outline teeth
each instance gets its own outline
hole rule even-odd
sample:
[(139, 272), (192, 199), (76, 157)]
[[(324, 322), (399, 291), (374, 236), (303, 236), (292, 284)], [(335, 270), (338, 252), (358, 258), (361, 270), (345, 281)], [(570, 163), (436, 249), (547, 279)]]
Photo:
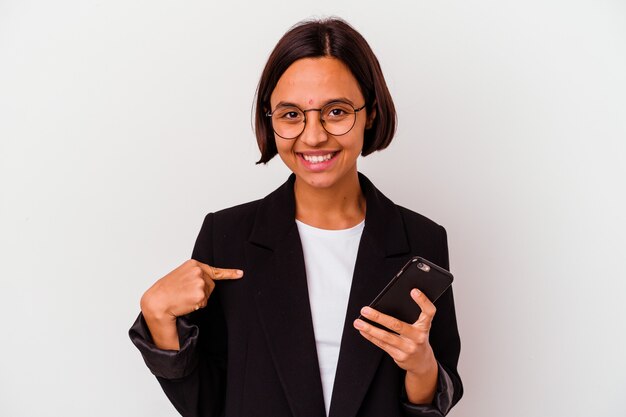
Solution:
[(303, 158), (307, 161), (311, 163), (319, 163), (330, 160), (333, 157), (334, 153), (330, 153), (326, 155), (315, 156), (307, 155), (303, 154)]

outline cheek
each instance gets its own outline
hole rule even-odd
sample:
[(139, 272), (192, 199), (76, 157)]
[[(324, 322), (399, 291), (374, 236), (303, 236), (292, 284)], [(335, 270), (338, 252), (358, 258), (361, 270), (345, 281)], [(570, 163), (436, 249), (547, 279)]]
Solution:
[(275, 139), (276, 148), (279, 155), (282, 160), (286, 162), (292, 157), (292, 143), (287, 142), (284, 140), (279, 139)]
[(362, 132), (360, 132), (353, 137), (352, 137), (350, 141), (349, 142), (344, 144), (344, 148), (348, 150), (352, 153), (356, 153), (360, 154), (364, 144), (364, 138)]
[(275, 145), (277, 150), (279, 154), (284, 153), (287, 151), (287, 147), (283, 140), (281, 140), (275, 136), (274, 139)]

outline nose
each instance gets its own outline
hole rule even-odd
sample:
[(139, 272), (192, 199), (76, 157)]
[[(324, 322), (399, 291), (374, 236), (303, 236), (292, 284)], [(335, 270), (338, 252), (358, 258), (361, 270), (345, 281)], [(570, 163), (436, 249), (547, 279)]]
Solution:
[(298, 139), (309, 146), (314, 147), (328, 140), (328, 134), (324, 128), (318, 112), (311, 113), (307, 113), (305, 120), (305, 126), (303, 131)]

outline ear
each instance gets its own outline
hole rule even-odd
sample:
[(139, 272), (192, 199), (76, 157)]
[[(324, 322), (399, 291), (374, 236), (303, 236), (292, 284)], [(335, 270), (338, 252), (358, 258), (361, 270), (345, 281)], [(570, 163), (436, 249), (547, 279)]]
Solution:
[(365, 129), (369, 129), (372, 127), (377, 114), (376, 110), (377, 104), (375, 100), (372, 105), (371, 109), (368, 113), (366, 122)]

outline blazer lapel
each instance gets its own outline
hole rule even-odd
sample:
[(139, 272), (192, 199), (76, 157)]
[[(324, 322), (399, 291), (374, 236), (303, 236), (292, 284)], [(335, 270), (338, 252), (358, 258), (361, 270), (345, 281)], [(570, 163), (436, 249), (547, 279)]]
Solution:
[[(255, 287), (259, 318), (290, 408), (294, 417), (325, 417), (324, 402), (312, 321), (302, 248), (295, 221), (295, 202), (292, 188), (296, 177), (292, 174), (287, 182), (264, 199), (260, 204), (246, 250), (249, 267), (255, 274)], [(348, 305), (330, 408), (330, 417), (354, 417), (358, 411), (384, 352), (366, 340), (351, 325), (362, 307), (369, 304), (406, 261), (409, 248), (401, 215), (395, 205), (377, 190), (367, 178), (359, 173), (359, 178), (366, 200), (366, 213), (365, 226), (359, 247)]]
[(293, 193), (293, 175), (284, 185), (264, 199), (260, 206), (255, 219), (255, 225), (246, 249), (250, 270), (254, 269), (256, 298), (259, 316), (276, 369), (288, 402), (294, 417), (325, 417), (324, 402), (313, 328), (302, 248), (295, 221), (295, 203)]
[(344, 327), (338, 364), (335, 379), (330, 410), (330, 417), (352, 417), (356, 415), (376, 371), (384, 352), (362, 337), (353, 326), (353, 321), (359, 316), (361, 308), (369, 304), (380, 291), (406, 262), (407, 256), (398, 256), (409, 253), (409, 248), (402, 219), (397, 207), (377, 190), (366, 177), (360, 175), (361, 186), (366, 198), (366, 216), (364, 229), (358, 252)]

